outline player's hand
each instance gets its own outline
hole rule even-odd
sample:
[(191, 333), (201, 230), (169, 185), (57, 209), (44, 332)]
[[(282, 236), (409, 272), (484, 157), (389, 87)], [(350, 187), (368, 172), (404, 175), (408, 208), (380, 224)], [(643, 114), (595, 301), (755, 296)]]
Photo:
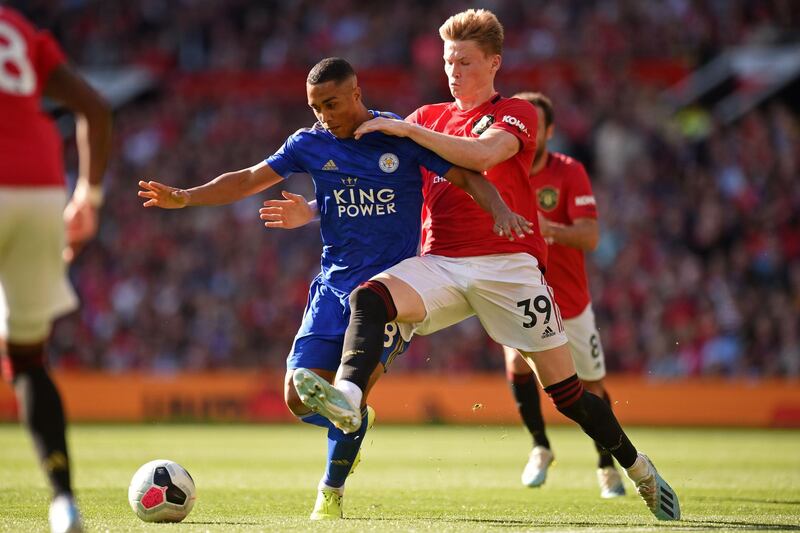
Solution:
[(354, 135), (356, 140), (360, 139), (365, 134), (379, 131), (391, 136), (403, 137), (407, 136), (407, 132), (410, 125), (406, 122), (402, 120), (392, 119), (382, 117), (378, 117), (364, 122), (355, 130)]
[(509, 210), (505, 210), (499, 214), (495, 215), (494, 220), (495, 222), (493, 230), (497, 235), (506, 237), (511, 241), (515, 240), (515, 236), (520, 239), (524, 238), (526, 234), (533, 234), (532, 223), (523, 217)]
[(63, 214), (66, 230), (66, 236), (67, 244), (62, 254), (63, 259), (68, 263), (73, 261), (85, 244), (95, 236), (98, 228), (98, 224), (97, 209), (86, 199), (81, 200), (73, 197), (66, 206)]
[(284, 190), (282, 194), (285, 200), (268, 200), (263, 203), (264, 207), (259, 209), (260, 219), (265, 221), (264, 225), (268, 228), (294, 229), (303, 226), (308, 223), (314, 218), (314, 214), (313, 210), (303, 196), (292, 193)]
[(189, 193), (185, 190), (168, 186), (155, 181), (139, 181), (138, 184), (142, 190), (138, 190), (138, 196), (147, 199), (143, 204), (144, 207), (159, 207), (165, 209), (176, 209), (185, 207), (189, 201)]
[(539, 212), (538, 214), (537, 212), (540, 231), (547, 245), (552, 244), (556, 242), (556, 235), (559, 228), (565, 227), (565, 225), (551, 221), (545, 217)]

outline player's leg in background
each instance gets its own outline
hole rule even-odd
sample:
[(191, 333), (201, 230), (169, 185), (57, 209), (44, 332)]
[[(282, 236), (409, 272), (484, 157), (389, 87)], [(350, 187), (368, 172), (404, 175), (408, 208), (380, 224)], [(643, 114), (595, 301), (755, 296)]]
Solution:
[[(595, 448), (598, 454), (597, 471), (598, 483), (601, 489), (601, 498), (608, 499), (624, 496), (625, 492), (624, 484), (620, 475), (615, 466), (613, 456), (610, 451), (594, 440)], [(604, 386), (603, 380), (589, 381), (581, 379), (582, 383), (587, 391), (599, 397), (612, 409), (610, 398)]]
[(65, 246), (63, 215), (66, 193), (58, 188), (39, 191), (1, 191), (0, 196), (0, 230), (13, 226), (14, 230), (0, 235), (0, 288), (5, 300), (5, 308), (0, 311), (7, 327), (6, 354), (2, 362), (2, 375), (14, 388), (20, 410), (20, 418), (30, 433), (41, 465), (47, 476), (54, 495), (50, 508), (50, 523), (53, 531), (80, 531), (82, 527), (79, 513), (72, 494), (70, 463), (66, 437), (66, 420), (61, 397), (47, 369), (45, 347), (50, 334), (53, 318), (77, 308), (77, 300), (67, 278), (62, 253)]
[[(604, 355), (591, 304), (588, 304), (584, 311), (574, 317), (564, 320), (563, 324), (568, 337), (569, 349), (575, 365), (577, 374), (586, 390), (600, 398), (611, 408), (610, 398), (604, 386), (604, 378), (606, 374)], [(597, 476), (602, 498), (613, 498), (625, 495), (624, 484), (620, 475), (614, 466), (614, 458), (610, 452), (595, 440), (594, 444), (598, 453)]]
[(3, 375), (13, 385), (20, 408), (21, 419), (30, 432), (41, 464), (48, 477), (55, 495), (71, 495), (72, 491), (67, 447), (65, 434), (66, 424), (61, 398), (45, 366), (45, 346), (43, 342), (21, 344), (12, 342), (7, 342), (7, 354), (3, 363)]
[(545, 423), (542, 415), (539, 392), (535, 374), (525, 359), (514, 349), (504, 346), (505, 365), (507, 378), (521, 418), (532, 437), (533, 445), (526, 465), (521, 476), (522, 484), (531, 487), (541, 486), (546, 480), (548, 470), (554, 459), (545, 430)]

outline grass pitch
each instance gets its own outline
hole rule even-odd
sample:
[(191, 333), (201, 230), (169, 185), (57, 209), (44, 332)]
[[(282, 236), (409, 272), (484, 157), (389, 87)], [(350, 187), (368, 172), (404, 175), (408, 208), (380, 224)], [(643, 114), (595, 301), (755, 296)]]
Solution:
[[(551, 427), (550, 436), (557, 459), (544, 488), (524, 489), (518, 479), (529, 448), (529, 438), (521, 427), (380, 426), (380, 421), (366, 437), (363, 463), (349, 481), (345, 501), (346, 520), (334, 526), (337, 531), (506, 531), (633, 530), (637, 531), (714, 530), (800, 530), (800, 431), (653, 429), (633, 428), (629, 432), (634, 442), (651, 457), (681, 498), (684, 520), (674, 523), (656, 522), (628, 484), (629, 496), (611, 501), (600, 500), (595, 475), (592, 443), (575, 427)], [(320, 428), (297, 426), (243, 425), (72, 425), (70, 435), (76, 488), (88, 531), (214, 532), (245, 531), (330, 531), (334, 524), (308, 522), (325, 459), (325, 433)], [(0, 531), (25, 532), (47, 531), (48, 489), (34, 459), (29, 439), (18, 425), (0, 425)], [(158, 458), (173, 459), (187, 468), (197, 482), (198, 498), (192, 514), (181, 524), (145, 524), (134, 515), (127, 504), (127, 486), (134, 471), (145, 462)]]

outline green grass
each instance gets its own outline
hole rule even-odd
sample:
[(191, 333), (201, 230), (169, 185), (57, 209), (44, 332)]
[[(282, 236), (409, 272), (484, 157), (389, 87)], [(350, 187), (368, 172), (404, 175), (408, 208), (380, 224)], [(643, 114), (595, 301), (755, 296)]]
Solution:
[[(800, 530), (800, 431), (655, 429), (633, 428), (629, 433), (636, 444), (650, 455), (681, 498), (684, 520), (679, 523), (660, 523), (653, 518), (636, 495), (606, 502), (599, 498), (595, 477), (593, 448), (585, 436), (573, 427), (553, 427), (549, 433), (558, 459), (543, 489), (526, 489), (518, 481), (529, 447), (528, 437), (520, 427), (383, 426), (379, 424), (367, 435), (363, 463), (349, 482), (345, 503), (346, 520), (335, 528), (342, 531), (556, 531), (605, 529), (646, 531), (701, 530)], [(159, 531), (171, 533), (218, 531), (329, 531), (333, 526), (307, 521), (324, 461), (325, 440), (323, 430), (299, 425), (287, 426), (204, 425), (72, 426), (70, 435), (76, 488), (89, 531)], [(42, 473), (38, 471), (27, 435), (16, 425), (0, 425), (0, 531), (47, 531), (46, 514), (49, 496)], [(183, 524), (144, 524), (129, 510), (126, 490), (131, 476), (141, 463), (157, 458), (169, 458), (183, 464), (196, 480), (199, 495), (194, 510)]]

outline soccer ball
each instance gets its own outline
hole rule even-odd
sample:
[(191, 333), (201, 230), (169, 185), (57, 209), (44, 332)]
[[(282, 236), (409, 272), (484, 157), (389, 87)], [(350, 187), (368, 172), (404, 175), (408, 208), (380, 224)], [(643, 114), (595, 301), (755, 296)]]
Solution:
[(196, 491), (194, 481), (188, 472), (177, 463), (167, 460), (154, 460), (143, 465), (137, 470), (132, 479), (128, 491), (128, 495), (130, 506), (140, 519), (146, 522), (180, 522), (188, 515), (194, 504), (196, 497)]

